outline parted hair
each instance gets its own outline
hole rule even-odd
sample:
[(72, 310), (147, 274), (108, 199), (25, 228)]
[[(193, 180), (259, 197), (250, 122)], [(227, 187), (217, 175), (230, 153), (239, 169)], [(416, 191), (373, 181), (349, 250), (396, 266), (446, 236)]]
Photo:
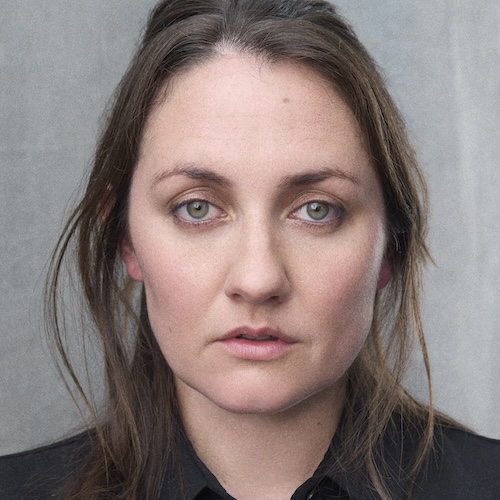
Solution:
[[(181, 428), (172, 373), (159, 348), (149, 324), (142, 285), (130, 282), (121, 259), (120, 246), (127, 237), (127, 209), (131, 181), (140, 152), (144, 129), (151, 112), (162, 99), (168, 99), (168, 82), (178, 74), (228, 51), (256, 56), (267, 62), (287, 61), (307, 65), (328, 80), (355, 114), (383, 189), (389, 237), (386, 251), (393, 268), (393, 278), (387, 287), (376, 294), (373, 324), (365, 346), (348, 372), (347, 400), (335, 456), (340, 468), (354, 471), (383, 498), (388, 498), (381, 437), (402, 419), (418, 435), (418, 445), (410, 464), (400, 464), (408, 478), (408, 497), (413, 480), (431, 453), (435, 422), (445, 418), (434, 414), (430, 389), (429, 401), (420, 404), (402, 385), (409, 354), (415, 345), (421, 350), (430, 386), (430, 370), (421, 322), (419, 299), (423, 265), (430, 259), (426, 243), (426, 187), (402, 120), (374, 62), (354, 33), (329, 2), (321, 0), (162, 0), (152, 11), (137, 51), (109, 106), (83, 196), (66, 225), (55, 252), (47, 285), (47, 323), (59, 350), (61, 366), (91, 415), (87, 422), (93, 442), (91, 456), (66, 488), (66, 498), (158, 499), (166, 463), (175, 462)], [(104, 407), (96, 409), (67, 351), (64, 311), (61, 301), (64, 271), (75, 268), (84, 301), (82, 337), (102, 349), (106, 392)]]

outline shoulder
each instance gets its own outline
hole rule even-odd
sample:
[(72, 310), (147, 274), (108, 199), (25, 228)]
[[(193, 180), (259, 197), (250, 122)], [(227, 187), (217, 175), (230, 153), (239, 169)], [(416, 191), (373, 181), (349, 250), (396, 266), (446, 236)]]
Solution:
[(36, 499), (40, 500), (58, 497), (54, 492), (63, 485), (83, 462), (90, 449), (90, 442), (87, 432), (47, 446), (28, 451), (0, 457), (0, 498), (17, 499)]
[(435, 451), (431, 457), (427, 467), (421, 473), (415, 493), (417, 498), (451, 498), (468, 500), (490, 498), (500, 498), (500, 441), (479, 436), (472, 433), (457, 429), (445, 428), (438, 428), (436, 432), (435, 445)]

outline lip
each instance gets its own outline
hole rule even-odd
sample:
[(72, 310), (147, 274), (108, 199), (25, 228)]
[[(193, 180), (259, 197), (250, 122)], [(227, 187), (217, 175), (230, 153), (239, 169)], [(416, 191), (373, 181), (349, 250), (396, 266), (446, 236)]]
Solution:
[(238, 358), (242, 359), (258, 361), (269, 361), (280, 358), (289, 352), (297, 342), (279, 330), (267, 327), (259, 328), (255, 328), (244, 326), (230, 331), (220, 338), (218, 342), (222, 345), (233, 355)]

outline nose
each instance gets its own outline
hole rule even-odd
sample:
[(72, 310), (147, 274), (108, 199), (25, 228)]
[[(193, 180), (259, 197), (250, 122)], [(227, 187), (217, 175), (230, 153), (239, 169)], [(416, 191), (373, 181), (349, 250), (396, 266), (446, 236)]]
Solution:
[(280, 304), (288, 298), (290, 291), (290, 284), (285, 262), (282, 255), (280, 242), (273, 234), (272, 228), (264, 229), (261, 225), (257, 225), (252, 228), (247, 228), (240, 233), (238, 241), (234, 248), (233, 254), (225, 285), (225, 294), (234, 301), (247, 303), (251, 305), (274, 304)]

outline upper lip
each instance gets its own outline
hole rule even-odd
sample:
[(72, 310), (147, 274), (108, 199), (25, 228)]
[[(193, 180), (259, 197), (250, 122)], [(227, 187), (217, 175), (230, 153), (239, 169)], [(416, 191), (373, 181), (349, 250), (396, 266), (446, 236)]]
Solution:
[(279, 340), (286, 343), (295, 343), (295, 340), (294, 340), (279, 330), (268, 327), (261, 327), (257, 328), (246, 326), (241, 326), (230, 331), (220, 338), (221, 341), (237, 338), (245, 338), (259, 340)]

